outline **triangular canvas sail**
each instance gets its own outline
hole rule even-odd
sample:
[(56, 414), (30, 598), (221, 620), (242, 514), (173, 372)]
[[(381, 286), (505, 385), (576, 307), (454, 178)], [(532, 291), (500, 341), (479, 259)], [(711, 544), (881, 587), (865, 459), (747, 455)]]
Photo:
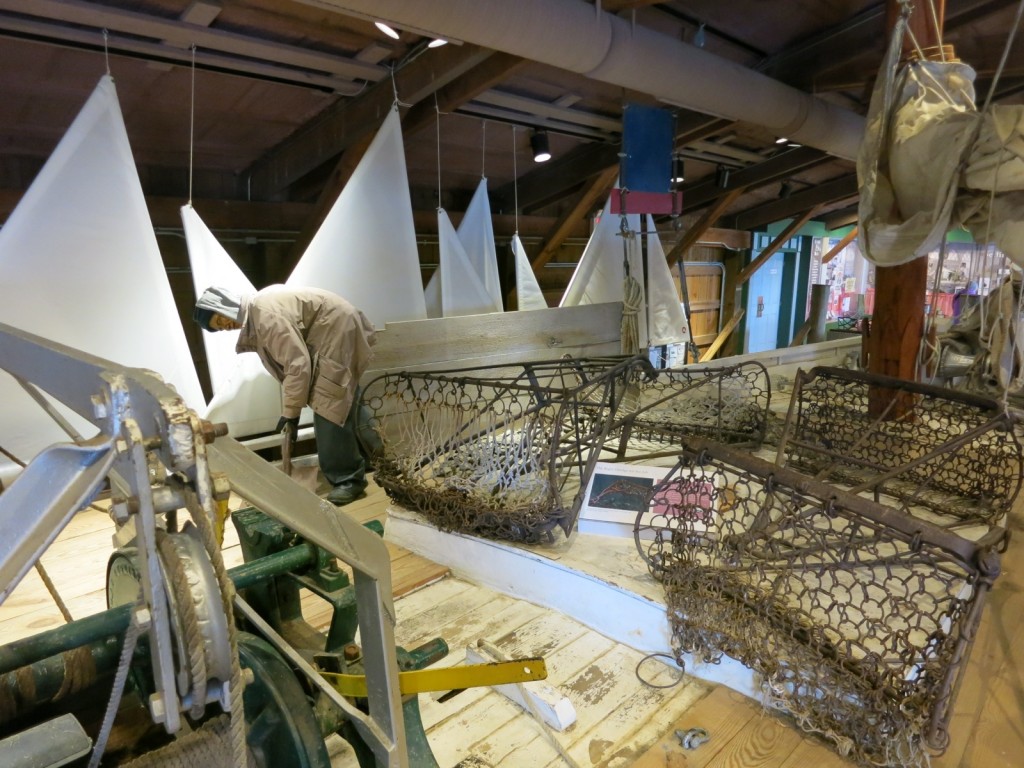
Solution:
[[(621, 216), (610, 214), (610, 198), (605, 205), (599, 221), (591, 236), (562, 298), (559, 306), (573, 306), (618, 301), (623, 301), (623, 273), (624, 240), (621, 230)], [(631, 274), (642, 281), (642, 266), (638, 239), (632, 243), (626, 242), (626, 250), (629, 254)], [(639, 233), (639, 215), (630, 213), (627, 217), (628, 230), (635, 233)]]
[[(174, 386), (191, 408), (203, 407), (202, 393), (144, 199), (112, 79), (104, 76), (0, 232), (0, 321), (123, 365), (153, 370)], [(9, 377), (0, 374), (0, 420), (3, 446), (25, 461), (53, 442), (67, 438)], [(89, 435), (95, 431), (89, 425), (79, 422)]]
[(351, 301), (380, 329), (389, 321), (425, 319), (426, 313), (406, 166), (397, 106), (388, 115), (364, 156), (286, 283), (298, 287), (315, 287), (331, 291)]
[(442, 209), (438, 209), (438, 222), (440, 261), (438, 272), (440, 276), (442, 316), (447, 317), (487, 313), (495, 311), (492, 300), (485, 287), (478, 277), (466, 254), (462, 244), (446, 212)]
[[(503, 312), (503, 307), (492, 221), (487, 191), (487, 179), (482, 178), (472, 200), (456, 231), (468, 263), (490, 298), (489, 305), (483, 312)], [(442, 317), (441, 270), (439, 266), (428, 283), (424, 293), (428, 317)], [(441, 260), (446, 255), (442, 251)]]
[[(264, 368), (258, 356), (252, 353), (238, 354), (234, 351), (239, 331), (202, 332), (213, 392), (211, 401), (204, 411), (204, 416), (211, 421), (228, 424), (230, 436), (239, 438), (273, 429), (280, 415), (281, 401), (280, 385)], [(241, 295), (255, 293), (255, 288), (224, 249), (193, 208), (187, 205), (182, 207), (181, 212), (195, 290), (198, 297), (208, 286), (220, 286)]]
[(652, 217), (647, 214), (647, 255), (648, 277), (647, 281), (648, 293), (649, 341), (651, 345), (686, 343), (690, 341), (690, 330), (684, 314), (670, 269)]
[(513, 237), (511, 245), (515, 259), (516, 271), (516, 281), (517, 303), (519, 310), (530, 310), (547, 308), (548, 304), (542, 292), (532, 267), (517, 232)]

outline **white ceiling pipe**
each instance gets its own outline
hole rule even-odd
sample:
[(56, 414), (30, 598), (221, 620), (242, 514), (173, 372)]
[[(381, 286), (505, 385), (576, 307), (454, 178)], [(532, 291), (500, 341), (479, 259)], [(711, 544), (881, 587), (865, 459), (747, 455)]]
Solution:
[(438, 3), (419, 0), (300, 0), (310, 4), (369, 19), (381, 19), (401, 29), (468, 42), (585, 75), (593, 79), (651, 95), (666, 102), (711, 115), (760, 125), (778, 135), (843, 158), (855, 160), (864, 134), (864, 117), (674, 38), (609, 14), (582, 0), (447, 0)]

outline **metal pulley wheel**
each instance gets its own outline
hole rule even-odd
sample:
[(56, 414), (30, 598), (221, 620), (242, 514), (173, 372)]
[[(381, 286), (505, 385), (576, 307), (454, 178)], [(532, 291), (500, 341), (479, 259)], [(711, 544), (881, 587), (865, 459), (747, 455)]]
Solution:
[[(168, 600), (175, 659), (175, 669), (178, 693), (193, 718), (201, 718), (209, 701), (220, 701), (223, 709), (228, 711), (227, 688), (221, 684), (231, 680), (231, 652), (227, 621), (215, 573), (197, 529), (188, 522), (180, 533), (157, 532), (157, 552)], [(137, 563), (137, 550), (131, 546), (112, 553), (107, 566), (107, 600), (109, 608), (135, 602), (140, 592), (141, 579)]]

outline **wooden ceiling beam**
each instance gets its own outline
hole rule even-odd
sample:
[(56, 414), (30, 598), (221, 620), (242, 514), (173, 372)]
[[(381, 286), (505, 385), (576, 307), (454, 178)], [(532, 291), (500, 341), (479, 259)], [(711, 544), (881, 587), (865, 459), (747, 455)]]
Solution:
[(718, 199), (666, 254), (667, 262), (671, 264), (678, 260), (691, 248), (699, 242), (701, 237), (715, 224), (725, 210), (745, 192), (745, 188), (737, 188), (730, 191), (722, 197)]
[(745, 283), (787, 242), (819, 211), (820, 206), (815, 206), (803, 212), (796, 218), (751, 262), (743, 268), (737, 276), (736, 281), (737, 288)]
[(776, 155), (758, 164), (734, 171), (730, 175), (729, 181), (724, 188), (718, 186), (713, 176), (683, 187), (683, 214), (698, 209), (720, 197), (728, 190), (735, 188), (753, 189), (791, 176), (801, 171), (830, 161), (830, 157), (819, 150), (808, 147), (799, 147)]
[(522, 175), (518, 180), (496, 188), (491, 194), (492, 210), (514, 212), (517, 198), (520, 209), (529, 209), (557, 198), (578, 187), (580, 183), (610, 168), (619, 168), (619, 147), (613, 144), (599, 143), (588, 143), (580, 146), (567, 153), (548, 162), (537, 168)]
[[(471, 70), (462, 74), (434, 92), (437, 97), (436, 105), (433, 99), (420, 98), (406, 113), (402, 120), (403, 134), (407, 137), (436, 122), (438, 110), (445, 112), (453, 111), (467, 101), (506, 78), (527, 62), (522, 58), (502, 53), (489, 53), (487, 57)], [(373, 139), (373, 133), (367, 133), (347, 148), (322, 189), (314, 206), (312, 214), (290, 250), (289, 257), (293, 263), (297, 263), (320, 227), (340, 193), (348, 182)]]
[(369, 87), (362, 96), (337, 102), (269, 151), (241, 174), (248, 179), (252, 199), (271, 199), (303, 176), (336, 157), (361, 138), (376, 131), (394, 102), (395, 89), (401, 101), (415, 104), (485, 61), (493, 53), (477, 46), (466, 44), (460, 46), (450, 45), (428, 50), (394, 73), (394, 85), (389, 77)]
[(788, 197), (772, 201), (740, 212), (726, 219), (723, 225), (729, 228), (748, 230), (755, 229), (777, 221), (789, 218), (811, 207), (827, 205), (856, 196), (858, 191), (856, 174), (849, 174), (792, 194)]
[(601, 9), (610, 13), (616, 13), (659, 4), (665, 0), (598, 0)]
[(403, 135), (408, 136), (426, 127), (435, 125), (437, 110), (450, 113), (503, 81), (523, 67), (528, 63), (526, 59), (502, 52), (494, 52), (471, 70), (436, 91), (437, 99), (436, 109), (433, 100), (424, 100), (410, 108), (402, 119)]
[(575, 205), (562, 216), (552, 229), (543, 247), (531, 263), (535, 272), (550, 261), (564, 241), (570, 234), (580, 218), (586, 215), (599, 198), (607, 194), (609, 189), (617, 177), (618, 169), (617, 165), (606, 169), (597, 176), (587, 187), (578, 198)]

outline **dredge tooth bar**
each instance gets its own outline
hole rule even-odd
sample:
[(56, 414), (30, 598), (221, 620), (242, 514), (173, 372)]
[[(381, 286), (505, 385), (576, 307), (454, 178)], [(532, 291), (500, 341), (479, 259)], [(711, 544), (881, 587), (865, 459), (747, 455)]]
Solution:
[(665, 585), (674, 653), (681, 664), (686, 653), (710, 663), (730, 655), (759, 673), (767, 702), (789, 711), (804, 729), (826, 735), (839, 751), (865, 764), (884, 766), (926, 766), (928, 754), (944, 751), (955, 697), (1007, 537), (1006, 529), (992, 525), (974, 542), (953, 531), (723, 445), (699, 440), (687, 443), (676, 466), (652, 492), (647, 510), (637, 515), (635, 540), (653, 575)]
[(883, 376), (842, 369), (821, 367), (797, 374), (790, 409), (778, 451), (777, 462), (817, 477), (847, 486), (855, 492), (871, 490), (876, 498), (906, 511), (923, 510), (945, 519), (945, 525), (1000, 524), (1020, 490), (1022, 479), (1022, 450), (1014, 430), (1014, 419), (998, 402), (981, 396)]

